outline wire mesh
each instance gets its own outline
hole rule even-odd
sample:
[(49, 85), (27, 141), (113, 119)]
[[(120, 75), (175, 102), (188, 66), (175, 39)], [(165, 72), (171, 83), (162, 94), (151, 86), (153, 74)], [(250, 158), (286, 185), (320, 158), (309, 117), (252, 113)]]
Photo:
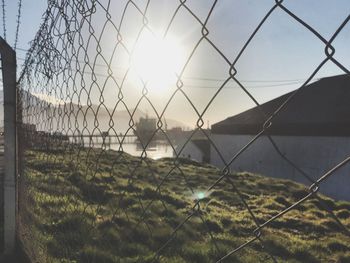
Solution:
[[(28, 254), (34, 261), (45, 262), (274, 262), (285, 260), (313, 261), (335, 259), (320, 252), (320, 259), (313, 251), (331, 243), (337, 248), (327, 247), (340, 261), (349, 246), (349, 202), (336, 203), (317, 193), (325, 181), (349, 162), (349, 157), (314, 180), (279, 148), (279, 143), (268, 132), (274, 125), (275, 118), (305, 89), (328, 61), (348, 75), (350, 71), (336, 58), (333, 43), (348, 23), (350, 15), (343, 21), (329, 38), (323, 37), (319, 32), (284, 5), (284, 1), (275, 1), (234, 55), (227, 55), (211, 30), (210, 22), (216, 10), (220, 8), (220, 1), (210, 1), (205, 12), (195, 9), (189, 1), (169, 2), (171, 12), (163, 14), (152, 7), (162, 5), (157, 1), (49, 1), (45, 17), (28, 53), (19, 82), (18, 107), (20, 123), (20, 160), (21, 175), (19, 179), (19, 236)], [(238, 79), (238, 64), (264, 26), (277, 11), (306, 30), (324, 46), (324, 55), (306, 80), (270, 114), (266, 114), (248, 87), (249, 83)], [(260, 111), (263, 124), (255, 135), (231, 157), (227, 158), (206, 127), (205, 119), (209, 111), (214, 111), (219, 99), (225, 88), (235, 84)], [(266, 137), (282, 161), (306, 178), (309, 188), (294, 183), (245, 173), (231, 172), (232, 164), (262, 137)], [(202, 46), (208, 47), (223, 64), (224, 77), (204, 105), (199, 103), (188, 88), (187, 73), (190, 67), (201, 67), (193, 61)], [(168, 73), (162, 70), (177, 51), (164, 49), (151, 39), (157, 37), (156, 21), (160, 17), (164, 19), (160, 41), (171, 39), (172, 28), (192, 27), (196, 37), (191, 38), (191, 48), (181, 62), (177, 72), (160, 84), (149, 78), (153, 73), (152, 64), (160, 64), (155, 69), (156, 80), (160, 79)], [(185, 158), (183, 154), (194, 138), (204, 139), (223, 164), (221, 169)], [(181, 143), (176, 142), (170, 132), (168, 115), (173, 107), (185, 118), (192, 113), (194, 129), (187, 131)], [(172, 155), (155, 161), (151, 150), (160, 139)], [(166, 95), (159, 100), (154, 96), (163, 92), (155, 86), (170, 85)], [(321, 241), (318, 246), (311, 241), (316, 239)], [(138, 144), (137, 149), (129, 149), (131, 145)], [(154, 55), (153, 50), (161, 54), (161, 58)], [(203, 72), (201, 80), (209, 77)], [(305, 211), (312, 211), (311, 215), (305, 216)], [(152, 129), (142, 129), (150, 124)]]

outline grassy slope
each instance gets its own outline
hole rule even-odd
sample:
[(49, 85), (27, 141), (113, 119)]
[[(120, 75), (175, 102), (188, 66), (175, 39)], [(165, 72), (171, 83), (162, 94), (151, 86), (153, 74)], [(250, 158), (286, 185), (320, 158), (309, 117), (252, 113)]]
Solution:
[[(219, 170), (211, 166), (205, 166), (192, 162), (181, 160), (178, 168), (171, 170), (174, 166), (173, 160), (169, 159), (155, 161), (146, 159), (141, 161), (124, 153), (95, 151), (82, 151), (78, 153), (64, 153), (59, 151), (49, 154), (38, 152), (28, 152), (26, 160), (27, 164), (26, 177), (22, 180), (26, 186), (26, 193), (19, 197), (26, 200), (26, 206), (22, 205), (21, 216), (23, 241), (30, 247), (35, 248), (28, 252), (43, 261), (72, 262), (150, 262), (156, 252), (168, 239), (175, 228), (188, 216), (195, 201), (191, 189), (198, 191), (206, 189), (219, 177)], [(223, 262), (256, 262), (267, 258), (267, 251), (274, 255), (278, 261), (289, 262), (350, 262), (350, 238), (344, 234), (332, 217), (323, 209), (319, 201), (313, 198), (275, 221), (261, 232), (265, 250), (257, 240)], [(200, 204), (201, 209), (180, 228), (176, 235), (160, 254), (159, 262), (214, 262), (226, 253), (253, 237), (252, 232), (256, 226), (244, 205), (227, 181), (223, 181)], [(230, 176), (260, 223), (265, 221), (302, 197), (307, 193), (304, 186), (290, 181), (273, 179), (241, 172)], [(337, 202), (322, 196), (325, 202), (334, 212), (344, 225), (350, 228), (350, 202)], [(154, 187), (165, 179), (159, 194)], [(142, 213), (148, 205), (147, 211)]]

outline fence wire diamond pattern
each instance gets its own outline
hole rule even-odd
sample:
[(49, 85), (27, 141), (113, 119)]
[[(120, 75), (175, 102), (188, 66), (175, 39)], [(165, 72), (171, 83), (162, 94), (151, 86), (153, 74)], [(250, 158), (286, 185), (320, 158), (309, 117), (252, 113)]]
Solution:
[[(349, 221), (318, 192), (327, 178), (348, 163), (349, 157), (315, 180), (284, 154), (268, 131), (274, 124), (274, 120), (312, 80), (327, 63), (331, 63), (348, 75), (349, 71), (335, 56), (334, 41), (348, 24), (350, 16), (346, 17), (330, 38), (326, 38), (286, 6), (283, 1), (275, 1), (234, 56), (226, 54), (210, 23), (214, 13), (220, 6), (220, 1), (211, 1), (206, 12), (194, 9), (191, 1), (171, 1), (168, 13), (157, 13), (154, 8), (160, 1), (65, 1), (49, 1), (43, 22), (29, 50), (19, 82), (19, 111), (22, 119), (20, 140), (21, 172), (19, 183), (19, 235), (29, 256), (35, 261), (46, 262), (277, 262), (283, 259), (316, 260), (306, 247), (290, 251), (283, 239), (299, 240), (306, 235), (323, 238), (349, 240)], [(324, 47), (324, 55), (307, 79), (269, 116), (261, 109), (264, 124), (256, 135), (230, 159), (225, 158), (206, 127), (206, 114), (214, 109), (227, 85), (235, 84), (255, 106), (260, 106), (259, 102), (239, 77), (239, 63), (262, 30), (276, 12), (281, 13), (318, 40)], [(158, 35), (155, 21), (163, 17), (161, 39), (169, 39), (173, 28), (180, 30), (184, 26), (194, 30), (190, 49), (182, 60), (177, 74), (171, 77), (171, 87), (159, 102), (155, 95), (164, 91), (153, 87), (164, 83), (156, 83), (144, 76), (152, 74), (152, 63), (160, 63), (151, 51), (136, 67), (132, 63), (139, 52), (148, 53), (147, 46), (157, 44), (146, 39)], [(275, 184), (272, 179), (231, 171), (231, 165), (262, 136), (266, 136), (281, 159), (307, 179), (310, 187), (302, 187), (290, 182)], [(197, 102), (190, 90), (186, 88), (188, 72), (195, 64), (196, 55), (204, 45), (222, 64), (222, 71), (225, 77), (216, 87), (204, 105)], [(183, 157), (182, 151), (199, 135), (208, 141), (212, 152), (216, 152), (224, 165), (222, 169), (206, 164), (200, 164)], [(175, 106), (184, 117), (192, 114), (195, 128), (187, 133), (185, 140), (179, 148), (168, 132), (167, 116)], [(154, 140), (161, 137), (170, 152), (175, 152), (175, 157), (156, 160), (150, 158)], [(154, 130), (145, 138), (138, 126), (140, 111), (147, 108), (149, 116), (155, 116)], [(303, 210), (312, 210), (331, 226), (322, 226), (322, 237), (316, 235), (317, 229), (307, 228), (316, 217), (303, 218)], [(128, 153), (130, 137), (135, 137), (140, 145), (135, 157)], [(163, 56), (160, 61), (167, 67), (172, 56), (156, 47)], [(268, 185), (270, 195), (266, 195), (261, 185)], [(288, 237), (281, 234), (280, 229), (287, 229)], [(290, 188), (297, 189), (294, 193), (288, 192)]]

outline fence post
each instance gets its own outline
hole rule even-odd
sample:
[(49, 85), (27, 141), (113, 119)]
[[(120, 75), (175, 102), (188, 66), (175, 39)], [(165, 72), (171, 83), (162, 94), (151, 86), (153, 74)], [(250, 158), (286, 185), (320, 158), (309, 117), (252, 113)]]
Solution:
[(17, 163), (16, 161), (17, 157), (17, 138), (16, 115), (16, 53), (0, 36), (0, 50), (2, 65), (3, 93), (4, 91), (4, 176), (3, 180), (4, 194), (3, 196), (4, 200), (4, 204), (3, 208), (4, 212), (4, 254), (9, 255), (13, 254), (15, 249), (16, 231), (16, 209), (17, 205), (16, 200), (16, 185)]

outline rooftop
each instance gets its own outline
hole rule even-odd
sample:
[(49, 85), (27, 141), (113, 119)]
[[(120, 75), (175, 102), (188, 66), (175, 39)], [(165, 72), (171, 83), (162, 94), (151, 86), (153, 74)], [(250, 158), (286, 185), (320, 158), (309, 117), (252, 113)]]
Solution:
[[(350, 74), (341, 75), (324, 78), (306, 86), (298, 91), (295, 96), (272, 120), (272, 124), (265, 134), (276, 135), (332, 136), (350, 136)], [(295, 91), (293, 91), (270, 101), (248, 110), (212, 125), (212, 134), (256, 134), (261, 131), (265, 122)]]

